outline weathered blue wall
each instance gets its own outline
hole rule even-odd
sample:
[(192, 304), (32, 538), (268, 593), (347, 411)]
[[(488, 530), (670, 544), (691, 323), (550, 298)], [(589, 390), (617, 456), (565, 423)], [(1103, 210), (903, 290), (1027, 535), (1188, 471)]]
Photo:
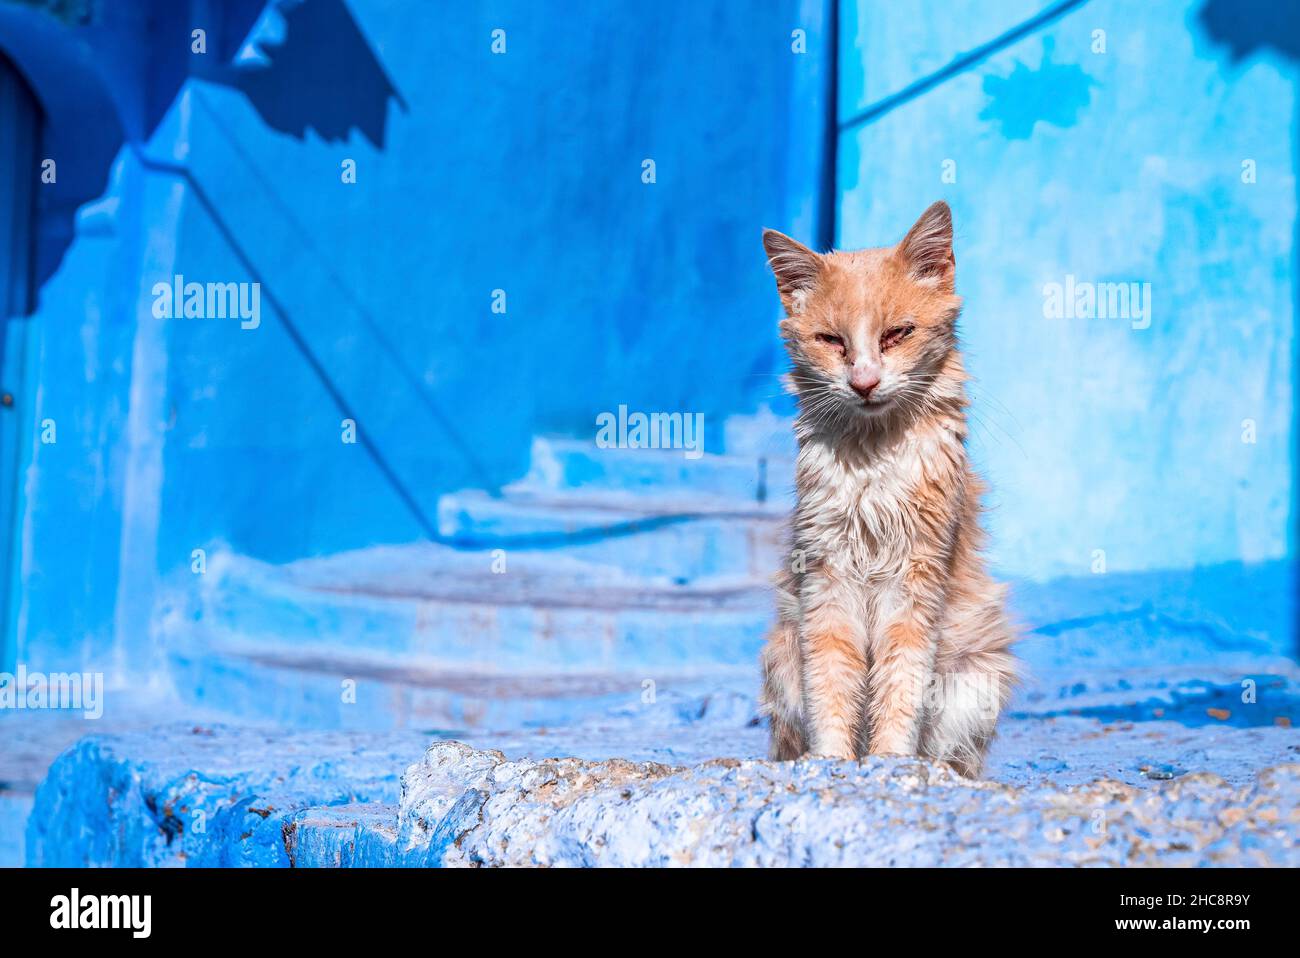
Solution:
[[(38, 244), (40, 306), (24, 323), (26, 370), (15, 418), (22, 433), (12, 631), (46, 668), (100, 661), (149, 668), (156, 584), (213, 541), (271, 562), (420, 537), (440, 492), (517, 477), (536, 432), (590, 435), (597, 413), (618, 407), (705, 413), (707, 450), (716, 451), (723, 417), (778, 399), (775, 303), (755, 231), (766, 224), (818, 241), (827, 2), (594, 4), (579, 14), (553, 3), (433, 4), (138, 1), (99, 5), (88, 22), (61, 23), (27, 5), (0, 4), (0, 46), (22, 70), (48, 112), (47, 150), (61, 162), (59, 183), (42, 186)], [(1033, 577), (1089, 572), (1102, 549), (1108, 569), (1152, 569), (1292, 554), (1297, 70), (1283, 30), (1255, 9), (1248, 36), (1210, 0), (1131, 5), (1109, 0), (951, 4), (943, 16), (919, 17), (906, 4), (840, 3), (838, 241), (846, 246), (892, 242), (934, 197), (955, 206), (965, 337), (976, 386), (974, 453), (991, 478), (995, 561), (1004, 572)], [(262, 282), (262, 325), (154, 319), (152, 285), (179, 273), (192, 280)], [(1067, 279), (1151, 283), (1152, 323), (1045, 318), (1043, 285)], [(363, 444), (343, 444), (340, 421), (355, 416)], [(209, 53), (190, 52), (190, 29), (208, 27)], [(506, 30), (506, 54), (491, 53), (492, 29)], [(794, 29), (807, 30), (807, 54), (791, 51)], [(357, 183), (341, 183), (341, 163), (356, 161)], [(642, 160), (655, 160), (657, 183), (642, 183)], [(56, 423), (58, 443), (40, 441), (44, 421)], [(495, 289), (505, 290), (507, 313), (491, 312)]]
[[(62, 24), (27, 7), (1, 6), (0, 40), (50, 111), (63, 195), (89, 190), (98, 203), (43, 213), (46, 274), (29, 331), (16, 632), (47, 668), (109, 658), (143, 669), (151, 663), (150, 617), (158, 578), (189, 563), (192, 550), (221, 539), (239, 552), (275, 561), (422, 536), (440, 491), (496, 485), (520, 474), (535, 432), (590, 433), (599, 411), (629, 407), (704, 412), (710, 424), (774, 398), (780, 359), (771, 289), (757, 236), (762, 225), (814, 233), (827, 69), (824, 2), (592, 4), (579, 14), (566, 4), (533, 2), (393, 4), (369, 0), (184, 5), (143, 1), (110, 5), (87, 23)], [(154, 319), (152, 286), (178, 273), (198, 282), (261, 282), (261, 324)], [(86, 170), (68, 114), (96, 99), (104, 104), (86, 136), (107, 159)], [(192, 54), (190, 29), (208, 28), (208, 53)], [(341, 442), (343, 418), (355, 417), (363, 443)], [(41, 443), (38, 423), (57, 423), (57, 444)], [(806, 30), (808, 54), (792, 52), (794, 29)], [(490, 50), (495, 28), (506, 30), (506, 53)], [(343, 161), (356, 161), (356, 184), (342, 183)], [(643, 183), (643, 160), (655, 160), (656, 183)], [(507, 312), (492, 312), (495, 289), (505, 290)]]
[[(929, 202), (945, 197), (954, 209), (959, 290), (966, 300), (962, 329), (975, 382), (974, 452), (990, 477), (995, 562), (1005, 571), (1033, 577), (1089, 573), (1100, 549), (1109, 569), (1153, 569), (1291, 555), (1295, 301), (1298, 34), (1294, 4), (1208, 4), (1202, 0), (964, 3), (947, 5), (944, 16), (917, 17), (908, 4), (845, 2), (840, 50), (840, 242), (848, 247), (894, 243)], [(1152, 310), (1148, 329), (1122, 319), (1045, 318), (1043, 287), (1072, 275), (1079, 281), (1150, 283)], [(1019, 35), (1016, 30), (1044, 12), (1064, 11)], [(1253, 161), (1255, 182), (1242, 180), (1245, 161)]]

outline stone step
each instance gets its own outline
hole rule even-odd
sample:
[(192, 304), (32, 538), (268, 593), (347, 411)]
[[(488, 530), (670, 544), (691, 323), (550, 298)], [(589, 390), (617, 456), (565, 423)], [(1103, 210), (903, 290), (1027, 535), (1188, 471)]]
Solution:
[(396, 803), (403, 769), (418, 758), (432, 737), (411, 732), (357, 734), (319, 731), (272, 731), (184, 723), (130, 733), (89, 735), (57, 758), (37, 792), (27, 829), (28, 867), (80, 867), (289, 866), (283, 827), (302, 809), (339, 805)]
[[(89, 736), (61, 755), (37, 792), (28, 828), (29, 864), (36, 866), (607, 866), (855, 866), (1300, 865), (1300, 846), (1277, 819), (1300, 791), (1300, 765), (1262, 763), (1247, 780), (1234, 784), (1210, 773), (1136, 785), (1104, 777), (1068, 786), (1044, 777), (1019, 785), (971, 782), (945, 767), (910, 757), (876, 756), (857, 762), (814, 760), (781, 763), (734, 756), (688, 765), (615, 759), (524, 758), (418, 734), (283, 733), (185, 725), (129, 734)], [(1100, 813), (1108, 824), (1103, 836), (1090, 827)], [(954, 830), (925, 825), (956, 821)]]
[(739, 414), (730, 416), (725, 420), (723, 428), (723, 451), (729, 455), (761, 457), (792, 461), (797, 457), (798, 447), (794, 430), (794, 417), (777, 414), (770, 407), (764, 406), (752, 414)]
[(712, 498), (731, 503), (734, 508), (789, 500), (793, 485), (793, 460), (781, 457), (704, 454), (693, 460), (679, 450), (615, 448), (602, 448), (591, 442), (567, 438), (539, 437), (532, 441), (530, 471), (519, 483), (507, 488), (526, 493), (560, 492), (576, 490), (651, 496), (662, 499)]
[(210, 555), (206, 574), (175, 580), (163, 609), (162, 626), (174, 645), (200, 630), (207, 641), (237, 636), (252, 644), (386, 656), (405, 662), (463, 670), (518, 672), (573, 669), (604, 672), (727, 665), (750, 659), (770, 618), (772, 598), (766, 585), (751, 578), (715, 578), (681, 586), (663, 578), (647, 579), (550, 553), (460, 552), (440, 546), (419, 544), (366, 550), (276, 567), (226, 553)]
[(400, 846), (398, 839), (398, 805), (382, 803), (358, 803), (332, 806), (319, 806), (299, 810), (286, 819), (283, 830), (284, 849), (290, 868), (421, 867), (432, 864), (428, 848), (419, 844), (408, 853)]
[[(514, 727), (570, 721), (637, 698), (646, 682), (753, 671), (773, 610), (768, 589), (751, 579), (711, 579), (683, 587), (662, 579), (643, 579), (562, 556), (524, 552), (506, 555), (506, 572), (493, 574), (491, 553), (467, 553), (419, 543), (273, 566), (225, 553), (213, 553), (203, 576), (186, 576), (169, 588), (160, 619), (174, 684), (190, 705), (225, 709), (232, 715), (302, 727), (349, 728), (442, 727)], [(344, 700), (345, 681), (356, 691), (352, 702)]]
[(666, 578), (679, 583), (720, 575), (743, 575), (761, 579), (770, 576), (778, 566), (787, 525), (785, 511), (755, 506), (741, 509), (717, 499), (674, 502), (617, 494), (603, 498), (578, 492), (540, 497), (518, 493), (496, 498), (476, 489), (443, 496), (439, 502), (438, 521), (441, 535), (472, 544), (545, 544), (571, 557), (591, 563), (615, 566), (630, 574)]
[(756, 654), (733, 666), (687, 672), (652, 669), (617, 672), (566, 671), (507, 673), (423, 665), (375, 656), (351, 655), (227, 641), (171, 650), (168, 664), (184, 704), (198, 708), (220, 707), (242, 720), (282, 727), (367, 731), (406, 729), (442, 733), (487, 730), (555, 728), (638, 707), (648, 690), (657, 695), (708, 688), (721, 681), (743, 682), (754, 674)]

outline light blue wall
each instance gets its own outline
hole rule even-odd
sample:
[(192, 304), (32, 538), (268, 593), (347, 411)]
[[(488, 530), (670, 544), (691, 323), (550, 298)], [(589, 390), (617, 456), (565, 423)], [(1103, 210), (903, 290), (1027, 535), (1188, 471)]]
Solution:
[[(224, 66), (261, 4), (115, 3), (90, 26), (63, 25), (29, 8), (0, 7), (0, 47), (26, 50), (29, 78), (60, 132), (71, 178), (104, 177), (57, 251), (29, 329), (29, 423), (56, 420), (58, 443), (42, 444), (34, 430), (21, 472), (19, 658), (40, 649), (44, 668), (89, 661), (150, 666), (153, 593), (161, 576), (189, 565), (191, 550), (222, 540), (239, 552), (274, 561), (420, 537), (441, 491), (503, 483), (522, 473), (535, 432), (591, 433), (597, 413), (625, 404), (634, 409), (700, 411), (718, 428), (705, 447), (715, 449), (725, 414), (750, 411), (779, 394), (775, 302), (758, 238), (763, 225), (814, 234), (828, 64), (824, 0), (585, 5), (529, 1), (468, 4), (319, 0), (264, 17), (243, 59), (283, 64), (279, 74), (233, 73)], [(201, 282), (262, 282), (262, 325), (154, 319), (151, 287), (177, 273)], [(85, 135), (118, 146), (112, 167), (75, 171), (67, 113), (85, 99), (80, 84), (108, 103)], [(210, 29), (208, 59), (189, 53), (190, 27)], [(340, 441), (345, 407), (370, 447)], [(506, 55), (490, 52), (493, 29), (506, 30)], [(808, 54), (791, 51), (794, 29), (807, 30)], [(493, 289), (506, 290), (507, 314), (492, 313)], [(341, 183), (341, 165), (356, 160), (357, 184)], [(657, 183), (642, 183), (644, 159), (655, 160)], [(57, 53), (78, 70), (49, 69)]]
[[(1234, 65), (1225, 46), (1208, 38), (1199, 18), (1203, 3), (1174, 0), (1140, 4), (1109, 0), (1070, 4), (1064, 15), (927, 87), (922, 80), (1056, 4), (1023, 1), (948, 3), (944, 16), (916, 17), (908, 5), (861, 1), (842, 4), (840, 115), (844, 122), (881, 103), (887, 108), (841, 136), (839, 242), (848, 247), (895, 243), (928, 202), (944, 197), (954, 207), (959, 290), (967, 301), (961, 327), (975, 383), (973, 451), (990, 478), (994, 561), (1006, 572), (1033, 577), (1089, 572), (1098, 549), (1111, 569), (1151, 569), (1291, 555), (1297, 128), (1297, 65), (1267, 48)], [(1045, 319), (1043, 286), (1072, 275), (1081, 280), (1151, 283), (1151, 326), (1141, 330), (1120, 319)], [(1254, 160), (1257, 182), (1242, 182), (1244, 160)], [(1253, 420), (1257, 442), (1243, 443), (1243, 421)], [(1093, 52), (1095, 30), (1105, 30), (1105, 53)], [(956, 183), (942, 180), (948, 160), (955, 162)]]
[[(779, 398), (775, 300), (756, 234), (766, 224), (817, 243), (826, 30), (825, 2), (593, 4), (580, 15), (554, 2), (409, 5), (313, 0), (356, 21), (351, 35), (337, 24), (293, 54), (277, 51), (277, 17), (265, 17), (245, 60), (287, 58), (306, 87), (224, 68), (263, 6), (141, 0), (100, 6), (95, 24), (67, 26), (25, 6), (0, 5), (0, 40), (50, 113), (49, 144), (64, 173), (42, 199), (40, 305), (27, 323), (26, 451), (20, 461), (14, 630), (47, 668), (97, 661), (149, 667), (156, 583), (214, 540), (271, 562), (420, 537), (440, 492), (517, 477), (535, 432), (590, 433), (597, 413), (618, 407), (706, 413), (706, 450), (715, 451), (722, 418)], [(944, 17), (917, 17), (907, 4), (841, 3), (839, 114), (846, 120), (877, 104), (886, 109), (840, 138), (838, 232), (843, 246), (893, 242), (933, 198), (954, 204), (970, 366), (978, 378), (974, 453), (992, 481), (994, 558), (1005, 572), (1035, 577), (1088, 571), (1099, 548), (1112, 569), (1161, 568), (1290, 554), (1296, 166), (1296, 67), (1267, 49), (1235, 65), (1197, 22), (1202, 3), (1087, 1), (945, 76), (944, 66), (1054, 6), (1038, 2), (948, 3)], [(262, 327), (153, 319), (151, 286), (178, 272), (199, 280), (264, 282)], [(1145, 331), (1116, 321), (1044, 319), (1042, 286), (1066, 278), (1151, 282), (1155, 315)], [(372, 448), (341, 443), (339, 396)], [(210, 22), (210, 60), (188, 53), (189, 29)], [(507, 30), (507, 54), (490, 54), (490, 31)], [(791, 30), (808, 30), (808, 54), (791, 52)], [(56, 421), (58, 444), (41, 444), (38, 423)], [(342, 160), (357, 160), (358, 183), (340, 183)], [(656, 160), (658, 183), (641, 183), (643, 159)], [(1258, 182), (1241, 183), (1242, 160), (1255, 160)], [(489, 310), (496, 288), (507, 291), (506, 315)], [(1093, 30), (1106, 29), (1107, 52), (1091, 53)], [(1254, 420), (1258, 442), (1242, 444), (1242, 420)], [(956, 161), (957, 183), (940, 179), (947, 159)]]

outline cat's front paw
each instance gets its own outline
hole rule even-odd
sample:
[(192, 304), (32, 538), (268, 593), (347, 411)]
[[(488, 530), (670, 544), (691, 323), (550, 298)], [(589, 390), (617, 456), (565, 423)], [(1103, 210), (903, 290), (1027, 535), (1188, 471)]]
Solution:
[(891, 736), (874, 739), (869, 743), (868, 754), (874, 756), (911, 757), (918, 754), (917, 744), (912, 737), (905, 735)]
[(799, 760), (823, 760), (846, 761), (856, 760), (857, 756), (853, 751), (820, 751), (808, 750), (799, 756)]

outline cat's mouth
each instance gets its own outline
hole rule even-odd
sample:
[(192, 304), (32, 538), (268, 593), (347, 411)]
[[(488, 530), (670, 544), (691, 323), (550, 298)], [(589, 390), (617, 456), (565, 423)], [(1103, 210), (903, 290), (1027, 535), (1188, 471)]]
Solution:
[(892, 404), (892, 397), (885, 396), (880, 398), (871, 398), (859, 399), (855, 406), (863, 413), (867, 415), (877, 415), (889, 408)]

